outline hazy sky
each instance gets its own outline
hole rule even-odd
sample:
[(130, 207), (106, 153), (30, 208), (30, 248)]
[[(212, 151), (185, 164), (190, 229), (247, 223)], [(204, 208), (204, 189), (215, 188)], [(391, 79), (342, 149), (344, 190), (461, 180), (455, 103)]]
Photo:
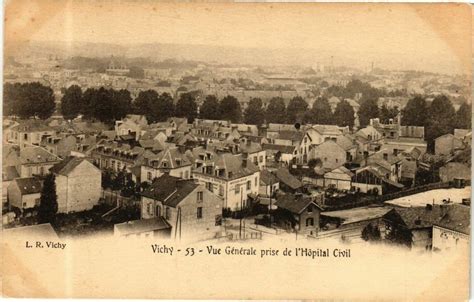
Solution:
[(367, 54), (382, 62), (394, 59), (428, 67), (436, 63), (458, 72), (471, 66), (471, 11), (468, 5), (384, 4), (242, 4), (221, 3), (217, 4), (168, 4), (149, 1), (98, 1), (15, 1), (7, 6), (6, 15), (5, 37), (7, 41), (73, 41), (119, 43), (164, 43), (195, 44), (266, 48), (305, 48), (340, 54)]

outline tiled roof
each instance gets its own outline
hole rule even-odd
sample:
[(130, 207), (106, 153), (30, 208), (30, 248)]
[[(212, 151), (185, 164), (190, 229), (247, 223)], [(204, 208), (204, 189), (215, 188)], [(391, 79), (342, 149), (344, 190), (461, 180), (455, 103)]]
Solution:
[(276, 177), (283, 183), (293, 189), (297, 189), (302, 187), (303, 185), (297, 178), (290, 173), (288, 169), (284, 168), (279, 168), (275, 173)]
[(299, 214), (311, 204), (321, 210), (321, 207), (315, 202), (314, 202), (312, 197), (308, 196), (298, 196), (291, 194), (281, 194), (276, 197), (277, 200), (275, 204), (277, 207), (288, 210), (292, 213)]
[(291, 154), (294, 152), (295, 148), (295, 146), (282, 145), (274, 144), (262, 144), (262, 148), (265, 150), (270, 150), (279, 151), (282, 153)]
[(459, 204), (453, 204), (447, 208), (448, 210), (437, 223), (434, 224), (443, 228), (466, 234), (470, 234), (470, 207), (465, 205)]
[(23, 195), (41, 193), (42, 186), (41, 181), (37, 178), (31, 177), (27, 177), (29, 178), (18, 178), (12, 181), (16, 182), (18, 187)]
[(154, 180), (150, 187), (145, 190), (142, 195), (146, 197), (161, 201), (168, 206), (175, 207), (185, 198), (200, 185), (191, 180), (185, 180), (175, 177), (168, 175), (170, 174), (165, 174), (160, 177)]
[(157, 218), (144, 219), (129, 221), (119, 224), (115, 224), (115, 229), (119, 231), (121, 235), (136, 234), (146, 232), (156, 231), (160, 230), (171, 229), (171, 227), (166, 220), (162, 217), (155, 217)]
[(53, 166), (50, 170), (51, 173), (60, 174), (66, 176), (70, 173), (79, 165), (84, 161), (88, 161), (88, 159), (84, 158), (70, 156), (70, 157), (65, 158), (64, 160)]
[(52, 131), (54, 130), (43, 121), (41, 120), (30, 119), (28, 120), (21, 120), (18, 125), (12, 127), (11, 129), (15, 131), (24, 132), (31, 132), (48, 131)]
[(41, 147), (25, 147), (27, 148), (23, 148), (20, 152), (20, 160), (22, 164), (41, 163), (58, 161), (61, 159), (55, 155), (49, 152), (45, 149)]
[(278, 178), (272, 173), (269, 171), (265, 169), (261, 171), (260, 172), (260, 182), (266, 185), (269, 185), (274, 184), (279, 182)]

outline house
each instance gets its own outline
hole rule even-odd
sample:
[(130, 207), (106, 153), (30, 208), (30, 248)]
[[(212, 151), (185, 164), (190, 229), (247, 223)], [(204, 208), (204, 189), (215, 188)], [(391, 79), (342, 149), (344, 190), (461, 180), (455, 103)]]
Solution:
[(89, 159), (76, 157), (68, 157), (51, 168), (49, 171), (55, 175), (56, 189), (58, 205), (58, 213), (65, 213), (85, 211), (91, 209), (98, 204), (102, 191), (101, 185), (102, 177), (102, 173)]
[(247, 156), (246, 153), (239, 155), (235, 155), (228, 153), (222, 153), (218, 154), (206, 151), (202, 152), (196, 160), (196, 164), (193, 170), (193, 178), (195, 178), (209, 190), (224, 200), (224, 208), (237, 211), (250, 206), (250, 201), (258, 195), (260, 182), (260, 171)]
[(110, 170), (116, 172), (124, 170), (130, 172), (132, 167), (136, 165), (137, 162), (141, 155), (145, 152), (144, 148), (137, 146), (133, 147), (129, 144), (120, 143), (115, 141), (101, 140), (96, 145), (90, 153), (91, 156), (98, 167), (102, 170)]
[(454, 204), (448, 207), (446, 213), (441, 218), (441, 219), (433, 224), (432, 239), (432, 246), (433, 250), (452, 250), (463, 249), (468, 250), (470, 246), (470, 207), (462, 204)]
[(381, 233), (381, 238), (385, 238), (385, 225), (384, 216), (392, 209), (389, 207), (358, 207), (356, 208), (333, 211), (325, 211), (321, 213), (321, 228), (326, 231), (320, 233), (320, 238), (330, 238), (339, 239), (343, 238), (351, 243), (355, 243), (363, 240), (361, 235), (364, 228), (370, 224), (373, 227), (377, 227)]
[(320, 159), (322, 163), (322, 168), (331, 170), (342, 165), (346, 163), (347, 159), (347, 155), (346, 150), (342, 147), (336, 142), (331, 140), (328, 140), (319, 145), (318, 145), (311, 149), (309, 156), (309, 159)]
[(171, 235), (171, 226), (164, 217), (153, 217), (153, 218), (134, 220), (116, 224), (114, 226), (114, 236), (118, 237), (131, 238), (169, 238)]
[(19, 121), (18, 125), (16, 125), (10, 128), (8, 133), (7, 142), (18, 145), (22, 148), (34, 146), (39, 146), (41, 141), (42, 137), (47, 135), (51, 136), (55, 133), (54, 129), (47, 125), (44, 121), (34, 119), (25, 120)]
[(331, 187), (335, 188), (339, 190), (350, 190), (352, 186), (352, 178), (354, 175), (350, 170), (343, 166), (340, 166), (324, 174), (324, 186), (327, 187)]
[(40, 144), (40, 145), (51, 153), (61, 158), (65, 158), (71, 155), (71, 152), (75, 150), (77, 145), (77, 139), (74, 135), (70, 135), (65, 137), (57, 136), (44, 136)]
[(9, 238), (14, 239), (46, 239), (55, 240), (59, 239), (58, 235), (50, 223), (45, 223), (41, 224), (33, 225), (11, 228), (2, 230), (3, 235), (5, 239), (9, 241)]
[(294, 146), (299, 146), (303, 138), (305, 133), (303, 131), (299, 130), (281, 130), (275, 138), (273, 138), (272, 143), (279, 145)]
[(192, 163), (180, 148), (171, 148), (169, 147), (157, 154), (148, 151), (143, 154), (143, 160), (140, 161), (140, 182), (146, 181), (150, 182), (154, 179), (166, 173), (173, 176), (185, 179), (190, 179), (192, 172)]
[(463, 163), (455, 162), (450, 162), (439, 168), (439, 174), (441, 181), (446, 182), (451, 182), (457, 180), (463, 181), (464, 183), (469, 182), (470, 182), (471, 178), (471, 167)]
[(313, 125), (313, 126), (305, 130), (304, 135), (299, 144), (295, 150), (296, 152), (295, 156), (298, 164), (306, 164), (311, 157), (309, 155), (312, 149), (327, 141), (336, 141), (338, 137), (340, 137), (349, 130), (344, 127), (340, 127), (332, 125)]
[(384, 220), (386, 225), (386, 238), (394, 237), (395, 241), (401, 241), (411, 248), (429, 250), (432, 248), (433, 242), (433, 226), (438, 224), (444, 219), (445, 223), (450, 220), (446, 215), (450, 212), (453, 205), (437, 205), (427, 204), (426, 206), (418, 207), (395, 207), (384, 216)]
[(435, 139), (435, 154), (438, 155), (451, 155), (454, 151), (465, 148), (464, 147), (463, 140), (457, 137), (452, 134), (445, 134)]
[(171, 236), (175, 238), (187, 238), (195, 240), (200, 240), (214, 238), (220, 231), (223, 201), (218, 197), (205, 188), (205, 186), (192, 180), (185, 180), (165, 174), (154, 180), (152, 184), (142, 193), (141, 204), (141, 218), (146, 219), (163, 217), (167, 223), (171, 226)]
[(45, 148), (39, 147), (34, 146), (32, 147), (25, 147), (20, 150), (18, 166), (17, 164), (16, 168), (19, 175), (24, 178), (29, 177), (36, 175), (46, 175), (51, 167), (60, 161), (59, 157), (49, 152)]
[(302, 190), (303, 186), (302, 182), (295, 177), (295, 176), (291, 174), (287, 168), (280, 168), (274, 172), (274, 174), (278, 179), (280, 183), (280, 188), (284, 191), (290, 193), (294, 193), (299, 192)]
[(309, 236), (317, 236), (320, 226), (320, 214), (323, 210), (314, 199), (314, 197), (308, 196), (304, 196), (301, 194), (279, 194), (276, 198), (277, 200), (275, 204), (278, 207), (274, 214), (276, 223), (288, 230), (293, 230), (298, 234)]
[(357, 131), (354, 136), (355, 138), (355, 142), (357, 145), (357, 158), (362, 159), (369, 156), (371, 154), (380, 150), (384, 142), (384, 136), (377, 129), (370, 125)]
[(384, 172), (386, 177), (387, 178), (395, 182), (399, 182), (401, 178), (402, 172), (402, 164), (403, 158), (400, 154), (396, 153), (391, 153), (387, 150), (383, 149), (371, 155), (364, 161), (365, 165), (370, 165), (380, 172)]
[(40, 202), (40, 198), (42, 187), (42, 183), (38, 178), (32, 177), (25, 178), (16, 178), (9, 184), (8, 189), (8, 201), (10, 207), (15, 207), (21, 210), (22, 212), (27, 209), (31, 209), (39, 206)]
[(397, 182), (390, 179), (390, 174), (388, 170), (381, 166), (375, 164), (356, 169), (358, 170), (353, 171), (352, 182), (352, 187), (356, 188), (359, 192), (368, 193), (372, 192), (376, 194), (380, 195), (401, 190), (404, 186)]
[(115, 122), (115, 131), (117, 136), (132, 135), (136, 141), (138, 140), (141, 134), (142, 129), (148, 126), (148, 122), (145, 116), (141, 115), (129, 114), (121, 120)]
[(296, 147), (294, 146), (283, 145), (269, 144), (263, 144), (261, 148), (265, 151), (266, 157), (267, 166), (270, 164), (274, 165), (280, 163), (282, 163), (287, 166), (292, 163), (295, 155), (295, 151)]
[(265, 151), (259, 143), (255, 143), (249, 140), (245, 142), (240, 143), (239, 148), (241, 153), (247, 153), (248, 155), (248, 159), (254, 163), (254, 165), (258, 166), (259, 169), (264, 169), (266, 166), (266, 153)]
[(268, 197), (272, 196), (275, 192), (279, 190), (279, 186), (280, 187), (278, 178), (272, 173), (265, 169), (260, 171), (260, 181), (259, 196), (262, 197)]

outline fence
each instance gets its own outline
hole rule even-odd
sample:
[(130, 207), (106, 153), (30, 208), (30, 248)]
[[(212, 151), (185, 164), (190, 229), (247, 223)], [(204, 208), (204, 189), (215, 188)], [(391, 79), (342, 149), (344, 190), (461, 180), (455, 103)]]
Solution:
[(134, 205), (140, 202), (132, 197), (127, 197), (121, 196), (119, 191), (106, 190), (102, 190), (102, 198), (104, 203), (112, 205), (126, 206), (127, 205)]

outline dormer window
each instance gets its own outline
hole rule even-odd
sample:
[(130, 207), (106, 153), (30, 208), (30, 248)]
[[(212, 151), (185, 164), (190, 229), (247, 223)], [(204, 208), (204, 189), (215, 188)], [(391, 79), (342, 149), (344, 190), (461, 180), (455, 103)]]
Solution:
[(177, 158), (176, 161), (177, 166), (180, 166), (181, 164), (181, 159)]
[(165, 161), (162, 162), (162, 167), (165, 168), (169, 167), (168, 166), (168, 163)]

